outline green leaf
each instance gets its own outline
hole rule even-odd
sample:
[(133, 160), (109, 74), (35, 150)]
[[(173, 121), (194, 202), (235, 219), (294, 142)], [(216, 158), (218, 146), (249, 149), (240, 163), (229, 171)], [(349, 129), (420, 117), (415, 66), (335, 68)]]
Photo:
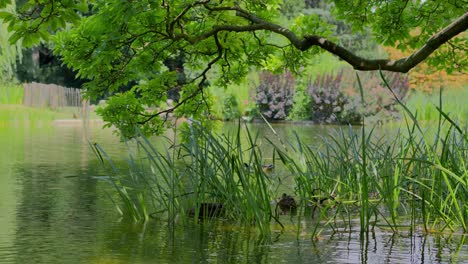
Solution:
[(41, 38), (45, 41), (47, 42), (49, 39), (50, 35), (47, 31), (46, 29), (42, 29), (37, 32), (40, 37)]
[(14, 19), (15, 17), (12, 13), (5, 11), (0, 11), (0, 19), (2, 19), (6, 22), (7, 22)]
[(11, 4), (11, 1), (9, 0), (0, 0), (0, 8), (4, 8)]
[(16, 23), (16, 21), (18, 20), (14, 19), (10, 21), (7, 28), (9, 32), (10, 30), (10, 32), (13, 31), (14, 31)]
[(22, 37), (20, 33), (19, 32), (18, 30), (17, 32), (15, 32), (11, 35), (9, 39), (9, 43), (12, 45), (16, 44), (18, 40)]
[(87, 1), (81, 0), (83, 1), (81, 1), (75, 5), (75, 8), (79, 11), (83, 12), (84, 13), (89, 11), (88, 6), (88, 5)]

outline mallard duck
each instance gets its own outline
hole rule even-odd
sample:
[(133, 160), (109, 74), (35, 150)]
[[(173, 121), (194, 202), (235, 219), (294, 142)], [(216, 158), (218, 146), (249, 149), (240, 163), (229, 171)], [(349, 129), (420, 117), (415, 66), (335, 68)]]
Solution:
[(294, 210), (298, 207), (297, 206), (295, 199), (289, 195), (288, 195), (285, 193), (283, 193), (283, 194), (278, 203), (277, 202), (277, 207), (278, 207), (284, 212), (286, 212)]
[[(262, 170), (265, 172), (271, 172), (274, 168), (274, 164), (263, 164), (262, 166)], [(249, 169), (253, 170), (250, 165), (244, 162), (243, 165), (244, 163), (245, 168), (251, 168)]]
[[(198, 217), (201, 218), (208, 218), (221, 216), (223, 213), (223, 204), (221, 203), (201, 203), (199, 208)], [(189, 211), (189, 216), (194, 217), (196, 211), (196, 207), (192, 207)]]
[(274, 169), (274, 165), (272, 164), (266, 164), (262, 165), (262, 170), (265, 172), (270, 172)]

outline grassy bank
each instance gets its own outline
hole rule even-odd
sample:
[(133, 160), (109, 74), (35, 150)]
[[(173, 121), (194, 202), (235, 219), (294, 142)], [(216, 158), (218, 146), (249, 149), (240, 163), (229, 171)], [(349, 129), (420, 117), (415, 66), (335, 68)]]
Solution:
[[(47, 121), (51, 121), (59, 119), (74, 119), (81, 118), (80, 113), (80, 107), (62, 107), (58, 109), (52, 109), (45, 107), (29, 107), (23, 106), (23, 95), (24, 91), (21, 85), (10, 83), (5, 83), (0, 85), (0, 121), (5, 122), (18, 122), (22, 123), (26, 122)], [(99, 118), (93, 110), (88, 118), (93, 119), (97, 119)]]
[(0, 120), (4, 122), (19, 122), (21, 123), (26, 122), (47, 121), (51, 121), (59, 119), (73, 119), (73, 114), (67, 111), (54, 111), (49, 109), (43, 108), (37, 108), (27, 107), (20, 105), (0, 105)]
[(22, 104), (23, 96), (23, 88), (21, 85), (10, 83), (3, 83), (5, 84), (0, 84), (0, 105), (3, 104)]
[[(406, 105), (412, 112), (417, 114), (417, 119), (420, 121), (438, 121), (440, 113), (435, 107), (439, 105), (440, 99), (440, 90), (430, 94), (418, 91), (413, 91), (408, 97)], [(468, 105), (467, 101), (468, 95), (468, 85), (463, 86), (465, 87), (459, 88), (442, 89), (442, 109), (446, 112), (453, 118), (457, 120), (468, 120)]]

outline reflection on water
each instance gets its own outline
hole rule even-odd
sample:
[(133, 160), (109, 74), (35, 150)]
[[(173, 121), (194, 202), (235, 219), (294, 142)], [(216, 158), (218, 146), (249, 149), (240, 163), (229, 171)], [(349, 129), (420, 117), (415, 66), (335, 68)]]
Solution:
[[(216, 221), (199, 224), (189, 222), (170, 227), (164, 222), (153, 220), (144, 225), (121, 221), (108, 197), (112, 192), (105, 183), (96, 180), (94, 176), (104, 176), (110, 173), (101, 167), (88, 145), (84, 131), (80, 126), (56, 127), (39, 127), (1, 128), (0, 133), (0, 238), (0, 263), (220, 263), (427, 263), (468, 262), (468, 243), (464, 236), (441, 237), (435, 236), (394, 236), (389, 232), (379, 229), (362, 237), (359, 232), (346, 232), (332, 233), (330, 229), (323, 232), (318, 240), (311, 239), (306, 232), (298, 237), (295, 228), (273, 229), (273, 240), (260, 240), (253, 230), (247, 230), (223, 221)], [(110, 131), (93, 128), (87, 132), (90, 139), (100, 143), (109, 154), (123, 163), (127, 150)], [(274, 140), (280, 136), (286, 143), (294, 140), (295, 136), (291, 125), (275, 125), (277, 136), (266, 126), (253, 124), (252, 129)], [(296, 128), (300, 137), (312, 143), (320, 144), (321, 136), (337, 128), (330, 127), (304, 126)], [(282, 216), (285, 224), (290, 220)], [(268, 144), (264, 143), (267, 152)]]

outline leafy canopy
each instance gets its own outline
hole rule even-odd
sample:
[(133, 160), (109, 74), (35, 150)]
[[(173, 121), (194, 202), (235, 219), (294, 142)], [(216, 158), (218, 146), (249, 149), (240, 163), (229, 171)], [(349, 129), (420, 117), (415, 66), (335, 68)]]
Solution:
[[(284, 26), (280, 23), (285, 20), (280, 11), (284, 1), (275, 0), (103, 0), (28, 0), (16, 13), (0, 12), (0, 18), (7, 22), (9, 30), (13, 32), (10, 41), (14, 43), (21, 40), (24, 47), (47, 41), (67, 65), (78, 72), (78, 76), (90, 80), (85, 87), (88, 96), (92, 98), (112, 95), (107, 106), (100, 111), (104, 119), (117, 127), (126, 135), (132, 135), (136, 124), (145, 134), (158, 133), (168, 113), (189, 114), (196, 118), (204, 116), (209, 105), (209, 96), (204, 88), (207, 84), (221, 86), (241, 80), (252, 66), (277, 71), (287, 67), (296, 73), (313, 56), (324, 51), (332, 52), (359, 70), (371, 70), (382, 69), (404, 72), (408, 71), (435, 51), (440, 58), (430, 61), (435, 65), (449, 67), (444, 61), (447, 57), (437, 51), (466, 55), (467, 43), (466, 37), (454, 38), (466, 29), (468, 22), (462, 2), (457, 0), (435, 1), (334, 0), (334, 14), (358, 31), (371, 29), (377, 41), (387, 45), (395, 45), (400, 49), (412, 48), (419, 49), (411, 56), (397, 60), (362, 58), (336, 44), (339, 36), (333, 36), (334, 28), (317, 14), (301, 15), (291, 18), (292, 22)], [(164, 63), (169, 59), (183, 56), (186, 77), (182, 83), (178, 78), (177, 69), (171, 71)], [(171, 106), (166, 105), (167, 91), (175, 87), (180, 88), (180, 99)], [(460, 70), (466, 70), (466, 56), (451, 56), (459, 61), (453, 66)], [(0, 8), (5, 7), (12, 0), (0, 0)], [(132, 87), (128, 92), (120, 93), (120, 87)], [(437, 49), (443, 44), (448, 42), (447, 49)]]

